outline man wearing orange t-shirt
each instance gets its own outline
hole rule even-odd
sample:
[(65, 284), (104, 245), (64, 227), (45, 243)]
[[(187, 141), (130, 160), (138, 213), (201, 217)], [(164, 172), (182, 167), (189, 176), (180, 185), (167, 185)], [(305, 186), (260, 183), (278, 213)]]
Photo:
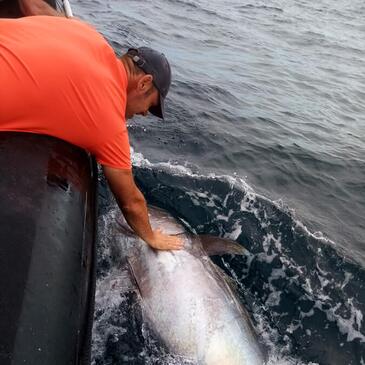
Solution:
[(103, 167), (104, 174), (128, 223), (139, 236), (152, 247), (158, 249), (180, 249), (183, 245), (179, 238), (163, 234), (160, 230), (153, 231), (149, 222), (146, 201), (134, 182), (131, 168), (130, 151), (126, 120), (136, 114), (145, 115), (149, 112), (161, 118), (164, 116), (164, 100), (171, 84), (171, 72), (169, 64), (164, 55), (147, 47), (131, 49), (119, 59), (104, 38), (91, 26), (77, 19), (67, 19), (41, 0), (18, 0), (24, 15), (33, 15), (17, 19), (0, 19), (0, 124), (0, 131), (17, 131), (51, 135), (83, 148), (92, 153)]

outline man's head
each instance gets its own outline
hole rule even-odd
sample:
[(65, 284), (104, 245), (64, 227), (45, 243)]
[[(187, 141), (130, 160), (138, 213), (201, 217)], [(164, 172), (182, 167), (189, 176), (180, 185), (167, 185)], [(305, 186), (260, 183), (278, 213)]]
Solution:
[(122, 57), (122, 61), (127, 70), (128, 80), (126, 115), (127, 119), (133, 117), (134, 114), (147, 115), (148, 111), (161, 118), (164, 118), (164, 101), (169, 89), (171, 82), (171, 71), (169, 63), (164, 55), (148, 47), (143, 47), (136, 49), (129, 49), (127, 53)]

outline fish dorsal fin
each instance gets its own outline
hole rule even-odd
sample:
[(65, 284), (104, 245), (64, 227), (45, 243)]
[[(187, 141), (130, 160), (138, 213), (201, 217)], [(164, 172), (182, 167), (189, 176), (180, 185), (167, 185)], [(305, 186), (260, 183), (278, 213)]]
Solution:
[(239, 255), (243, 255), (246, 251), (244, 247), (232, 240), (224, 238), (217, 237), (210, 235), (200, 235), (199, 237), (202, 244), (204, 250), (208, 256), (221, 255), (228, 254)]

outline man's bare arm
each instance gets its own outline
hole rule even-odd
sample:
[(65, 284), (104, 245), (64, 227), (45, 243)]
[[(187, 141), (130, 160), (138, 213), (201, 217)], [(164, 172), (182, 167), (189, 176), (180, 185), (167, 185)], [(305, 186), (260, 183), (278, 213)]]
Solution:
[(59, 16), (63, 17), (66, 16), (62, 13), (57, 11), (51, 6), (49, 4), (42, 0), (18, 0), (20, 8), (24, 16), (44, 15), (53, 16)]
[(131, 171), (103, 166), (104, 174), (115, 197), (119, 206), (123, 213), (126, 220), (135, 233), (153, 248), (164, 250), (177, 250), (182, 248), (182, 242), (180, 238), (164, 234), (159, 230), (153, 231), (150, 224), (148, 214), (147, 205), (143, 195), (134, 183), (134, 179)]

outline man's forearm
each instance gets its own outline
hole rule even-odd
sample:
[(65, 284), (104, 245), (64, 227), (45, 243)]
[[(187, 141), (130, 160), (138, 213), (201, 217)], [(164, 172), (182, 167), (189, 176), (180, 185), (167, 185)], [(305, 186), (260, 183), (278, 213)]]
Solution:
[(160, 227), (154, 230), (152, 230), (149, 219), (146, 201), (143, 195), (135, 184), (131, 170), (112, 168), (114, 167), (102, 166), (110, 187), (127, 222), (134, 232), (144, 240), (150, 246), (155, 249), (164, 250), (178, 250), (183, 247), (183, 243), (181, 239), (177, 237), (168, 235), (163, 233)]
[(138, 198), (134, 200), (126, 206), (119, 205), (128, 224), (134, 230), (136, 234), (146, 242), (149, 243), (152, 241), (153, 236), (153, 232), (149, 221), (147, 205), (142, 193), (138, 189)]
[(25, 16), (44, 15), (53, 16), (63, 16), (65, 15), (57, 11), (51, 6), (49, 4), (42, 0), (19, 0), (19, 4), (22, 12)]

